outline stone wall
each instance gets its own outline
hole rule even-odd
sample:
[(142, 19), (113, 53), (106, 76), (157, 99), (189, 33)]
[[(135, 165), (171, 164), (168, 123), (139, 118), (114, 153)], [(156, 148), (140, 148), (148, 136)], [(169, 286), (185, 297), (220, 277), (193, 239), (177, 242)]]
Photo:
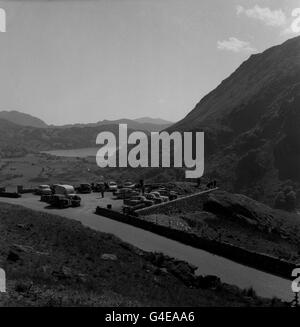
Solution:
[(245, 265), (288, 279), (291, 279), (291, 271), (297, 266), (289, 262), (267, 255), (250, 251), (228, 243), (224, 243), (199, 237), (199, 236), (193, 233), (188, 233), (184, 231), (173, 229), (144, 220), (142, 218), (126, 215), (106, 208), (98, 207), (96, 209), (96, 214), (128, 224), (177, 241), (190, 246), (204, 250), (213, 254), (219, 255), (226, 258)]
[(183, 197), (167, 202), (159, 204), (149, 207), (141, 209), (135, 211), (138, 215), (142, 215), (161, 214), (181, 213), (185, 212), (198, 210), (202, 210), (203, 203), (207, 198), (209, 193), (214, 191), (218, 189), (218, 188), (208, 190), (204, 191), (187, 196)]

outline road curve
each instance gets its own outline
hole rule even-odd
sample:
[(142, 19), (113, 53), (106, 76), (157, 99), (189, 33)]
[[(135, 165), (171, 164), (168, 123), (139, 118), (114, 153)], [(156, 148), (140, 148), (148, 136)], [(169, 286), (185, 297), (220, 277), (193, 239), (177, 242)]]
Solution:
[[(241, 288), (246, 288), (253, 287), (259, 296), (270, 297), (275, 296), (283, 300), (290, 301), (293, 297), (290, 281), (234, 262), (219, 256), (214, 255), (203, 250), (194, 248), (136, 227), (113, 220), (100, 216), (94, 214), (94, 210), (99, 203), (98, 195), (94, 194), (88, 195), (82, 195), (83, 204), (80, 208), (56, 209), (49, 209), (44, 203), (39, 201), (37, 197), (32, 195), (26, 195), (18, 199), (0, 198), (0, 201), (12, 204), (21, 205), (31, 209), (59, 215), (71, 219), (79, 221), (84, 225), (98, 231), (113, 234), (126, 242), (146, 251), (152, 251), (161, 252), (168, 255), (190, 263), (198, 267), (197, 273), (205, 275), (217, 275), (224, 282), (235, 285)], [(110, 201), (110, 199), (106, 199), (105, 202)]]

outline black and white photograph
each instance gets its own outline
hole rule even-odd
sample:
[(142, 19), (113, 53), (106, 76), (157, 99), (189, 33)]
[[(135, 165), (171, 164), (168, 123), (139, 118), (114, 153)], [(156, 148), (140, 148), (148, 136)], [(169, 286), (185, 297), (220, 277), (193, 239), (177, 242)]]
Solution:
[(205, 308), (300, 308), (300, 0), (0, 0), (0, 307), (97, 307), (99, 323), (135, 325), (164, 323), (186, 325), (199, 324), (201, 313)]

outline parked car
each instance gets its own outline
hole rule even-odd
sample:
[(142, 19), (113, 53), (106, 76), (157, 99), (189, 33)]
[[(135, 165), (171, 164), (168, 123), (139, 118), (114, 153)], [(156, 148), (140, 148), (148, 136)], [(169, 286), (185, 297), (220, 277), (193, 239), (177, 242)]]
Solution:
[(54, 193), (55, 195), (55, 188), (59, 185), (61, 184), (51, 184), (50, 187), (53, 195)]
[(70, 185), (64, 185), (56, 184), (54, 187), (54, 194), (57, 195), (75, 195), (76, 193), (74, 187)]
[(56, 194), (51, 197), (51, 201), (50, 204), (55, 207), (60, 208), (67, 208), (71, 206), (72, 206), (71, 199), (68, 198), (64, 195), (60, 194)]
[(159, 198), (163, 201), (161, 202), (165, 202), (169, 201), (169, 198), (166, 196), (161, 196), (159, 192), (156, 191), (154, 192), (149, 193), (152, 194), (157, 198)]
[(158, 191), (161, 196), (165, 196), (169, 198), (169, 200), (173, 200), (178, 198), (178, 196), (176, 192), (167, 190), (168, 189), (159, 189), (158, 188), (157, 193)]
[(41, 185), (35, 190), (35, 194), (38, 195), (52, 195), (52, 193), (51, 189), (49, 185)]
[(131, 197), (139, 195), (139, 192), (133, 190), (129, 188), (123, 188), (116, 190), (114, 193), (115, 196), (119, 199), (124, 199), (131, 198)]
[(105, 184), (104, 182), (98, 182), (100, 183), (96, 183), (94, 186), (93, 191), (96, 192), (101, 192), (101, 191), (106, 189)]
[(143, 195), (147, 198), (146, 199), (154, 202), (154, 204), (158, 204), (163, 202), (163, 200), (159, 197), (158, 197), (151, 193), (146, 193)]
[(45, 195), (41, 195), (41, 197), (40, 201), (43, 202), (50, 203), (53, 195), (52, 194), (50, 195), (51, 194), (47, 194)]
[(82, 183), (82, 185), (81, 183), (77, 190), (78, 192), (83, 194), (87, 194), (92, 192), (92, 188), (90, 184), (86, 183)]
[(108, 183), (108, 190), (114, 192), (112, 191), (116, 191), (118, 188), (117, 183), (112, 181), (111, 181), (109, 182)]
[(74, 207), (79, 207), (81, 204), (81, 197), (77, 195), (68, 195), (67, 198), (71, 200), (71, 206)]
[(130, 181), (126, 181), (123, 185), (123, 189), (124, 188), (134, 189), (136, 185)]
[(150, 200), (149, 200), (144, 196), (134, 196), (132, 197), (124, 200), (124, 205), (132, 206), (136, 206), (138, 204), (143, 203), (146, 207), (150, 206), (154, 204), (154, 201)]

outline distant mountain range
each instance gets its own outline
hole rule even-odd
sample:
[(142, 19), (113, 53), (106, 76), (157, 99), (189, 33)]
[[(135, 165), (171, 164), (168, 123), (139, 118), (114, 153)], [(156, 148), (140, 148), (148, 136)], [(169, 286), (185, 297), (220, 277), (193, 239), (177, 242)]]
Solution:
[(148, 118), (142, 118), (141, 121), (138, 119), (131, 120), (131, 119), (106, 120), (99, 121), (95, 123), (81, 124), (71, 124), (59, 126), (56, 126), (52, 125), (52, 127), (62, 128), (77, 127), (94, 127), (99, 126), (110, 125), (127, 124), (128, 128), (135, 130), (137, 130), (149, 132), (155, 132), (163, 130), (171, 126), (173, 124), (170, 122), (164, 121), (164, 120)]
[[(18, 157), (28, 153), (58, 149), (71, 149), (91, 147), (96, 147), (96, 136), (102, 131), (106, 131), (113, 132), (118, 137), (119, 126), (115, 124), (99, 126), (95, 126), (60, 128), (54, 127), (40, 128), (18, 125), (4, 119), (0, 119), (0, 157)], [(134, 130), (128, 129), (128, 134)]]
[(18, 111), (0, 111), (0, 119), (4, 119), (18, 125), (24, 126), (28, 126), (40, 128), (46, 128), (47, 124), (45, 122), (38, 118)]
[(121, 124), (127, 124), (129, 129), (137, 130), (141, 130), (149, 132), (153, 131), (154, 132), (162, 130), (167, 128), (173, 124), (171, 122), (158, 118), (144, 117), (136, 119), (105, 120), (94, 123), (80, 124), (82, 123), (75, 124), (71, 124), (59, 126), (53, 125), (47, 125), (45, 122), (38, 118), (18, 111), (0, 111), (0, 119), (4, 119), (13, 123), (17, 125), (40, 128), (45, 128), (49, 127), (54, 128), (59, 128), (82, 127), (93, 127), (106, 125)]
[(95, 141), (99, 132), (104, 131), (111, 131), (117, 136), (119, 131), (118, 124), (128, 124), (128, 133), (135, 131), (143, 131), (147, 133), (159, 131), (170, 126), (170, 122), (165, 124), (164, 120), (148, 118), (142, 118), (142, 122), (128, 119), (112, 120), (105, 120), (89, 124), (77, 124), (60, 126), (48, 125), (41, 120), (33, 116), (16, 111), (2, 111), (0, 114), (0, 157), (19, 157), (31, 152), (34, 152), (57, 149), (69, 149), (91, 147), (96, 147)]
[(185, 118), (170, 127), (168, 131), (205, 131), (205, 173), (217, 178), (226, 189), (246, 194), (256, 199), (271, 203), (278, 192), (288, 187), (296, 192), (299, 201), (300, 195), (300, 36), (266, 50), (262, 53), (253, 55), (215, 89), (203, 98)]

